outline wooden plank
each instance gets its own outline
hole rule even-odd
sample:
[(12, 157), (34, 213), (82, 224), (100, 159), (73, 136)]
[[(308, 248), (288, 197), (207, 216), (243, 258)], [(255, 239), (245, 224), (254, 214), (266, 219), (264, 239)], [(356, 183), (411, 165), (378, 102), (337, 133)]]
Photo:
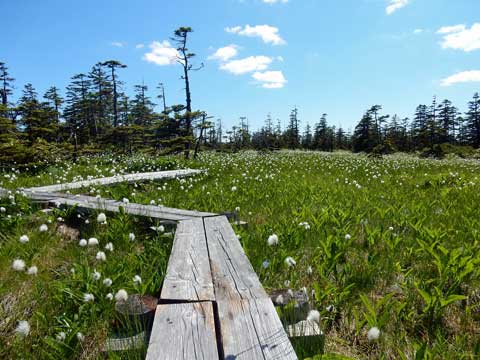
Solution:
[(215, 330), (213, 311), (213, 307), (211, 302), (199, 302), (195, 303), (164, 304), (158, 305), (153, 326), (146, 358), (148, 360), (168, 360), (195, 359), (210, 360), (219, 359)]
[(272, 303), (261, 284), (242, 248), (230, 224), (225, 216), (204, 218), (205, 229), (209, 254), (218, 313), (221, 342), (226, 359), (289, 359), (297, 359), (296, 355)]
[(203, 172), (203, 170), (195, 169), (181, 169), (177, 170), (143, 173), (119, 175), (117, 176), (100, 178), (67, 183), (30, 188), (25, 190), (34, 190), (38, 192), (50, 192), (63, 191), (72, 189), (76, 189), (84, 187), (102, 185), (107, 185), (124, 182), (129, 182), (153, 180), (182, 177), (189, 176)]
[(206, 233), (213, 279), (215, 288), (215, 294), (217, 299), (239, 299), (268, 298), (267, 294), (263, 288), (237, 237), (233, 229), (225, 216), (218, 216), (204, 218), (205, 230)]
[(183, 220), (193, 218), (200, 218), (204, 216), (212, 216), (212, 213), (171, 208), (162, 206), (146, 205), (131, 203), (125, 203), (118, 201), (107, 199), (81, 195), (74, 195), (57, 193), (37, 192), (38, 191), (25, 190), (25, 195), (35, 201), (48, 202), (52, 204), (62, 204), (68, 206), (77, 206), (81, 208), (118, 212), (120, 207), (124, 208), (125, 212), (132, 215), (143, 216), (160, 219), (175, 221)]
[(206, 240), (202, 218), (185, 220), (178, 223), (165, 277), (160, 298), (164, 300), (177, 300), (188, 301), (215, 300)]
[(270, 299), (249, 299), (239, 300), (217, 301), (220, 325), (221, 341), (223, 348), (225, 359), (247, 360), (248, 359), (279, 359), (292, 360), (297, 359), (296, 355), (280, 320)]

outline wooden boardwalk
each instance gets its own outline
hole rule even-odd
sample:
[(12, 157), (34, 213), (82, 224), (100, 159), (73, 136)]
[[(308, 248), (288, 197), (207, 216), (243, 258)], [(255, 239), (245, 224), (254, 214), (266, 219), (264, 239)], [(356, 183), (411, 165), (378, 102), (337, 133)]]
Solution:
[[(177, 227), (156, 313), (147, 352), (147, 360), (199, 359), (244, 360), (297, 359), (296, 355), (270, 298), (263, 288), (234, 231), (226, 217), (211, 213), (121, 202), (94, 197), (56, 193), (60, 189), (75, 189), (79, 183), (85, 186), (114, 183), (112, 177), (107, 180), (95, 179), (95, 183), (78, 182), (74, 185), (64, 184), (23, 190), (24, 194), (32, 200), (48, 203), (54, 206), (76, 206), (80, 208), (117, 212), (122, 208), (127, 214), (177, 222)], [(151, 178), (143, 174), (125, 176), (128, 181), (140, 181)], [(9, 192), (0, 188), (0, 196), (7, 196)], [(155, 178), (163, 175), (156, 173)]]

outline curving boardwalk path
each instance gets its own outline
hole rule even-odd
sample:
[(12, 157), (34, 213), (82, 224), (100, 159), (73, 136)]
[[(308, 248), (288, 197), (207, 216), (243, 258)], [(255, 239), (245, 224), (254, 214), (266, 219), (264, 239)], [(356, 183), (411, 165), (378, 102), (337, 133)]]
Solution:
[[(296, 355), (271, 300), (263, 288), (232, 227), (225, 216), (204, 212), (122, 202), (88, 196), (64, 194), (59, 191), (95, 185), (104, 185), (128, 181), (143, 181), (193, 175), (202, 171), (187, 169), (161, 172), (134, 174), (26, 189), (22, 189), (24, 195), (35, 201), (44, 202), (57, 206), (76, 206), (81, 208), (117, 212), (122, 208), (129, 214), (177, 222), (177, 227), (156, 313), (147, 352), (147, 360), (213, 359), (240, 360), (298, 359)], [(0, 196), (7, 196), (10, 192), (0, 188)]]

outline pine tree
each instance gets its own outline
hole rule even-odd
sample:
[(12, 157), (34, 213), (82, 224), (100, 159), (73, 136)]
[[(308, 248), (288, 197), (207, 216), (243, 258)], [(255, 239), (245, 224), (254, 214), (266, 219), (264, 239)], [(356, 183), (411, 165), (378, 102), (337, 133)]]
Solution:
[(375, 122), (373, 118), (370, 109), (364, 115), (357, 126), (355, 128), (353, 136), (353, 152), (359, 152), (363, 151), (367, 152), (371, 152), (377, 144), (377, 130)]
[(109, 69), (111, 73), (110, 82), (111, 80), (113, 91), (113, 95), (112, 99), (113, 103), (113, 126), (116, 127), (118, 126), (118, 90), (117, 88), (120, 83), (117, 78), (116, 69), (126, 68), (127, 66), (115, 60), (109, 60), (100, 64)]
[(52, 86), (45, 93), (43, 97), (50, 102), (50, 106), (54, 109), (54, 112), (55, 120), (57, 124), (60, 122), (60, 108), (64, 102), (64, 99), (60, 96), (58, 87)]
[(468, 104), (468, 110), (466, 113), (466, 118), (465, 118), (468, 137), (469, 141), (474, 147), (479, 148), (480, 146), (480, 97), (478, 93), (475, 93), (472, 100)]
[(438, 105), (437, 125), (438, 129), (438, 141), (441, 143), (455, 143), (455, 132), (457, 112), (458, 112), (457, 108), (453, 106), (451, 101), (445, 99), (442, 103)]

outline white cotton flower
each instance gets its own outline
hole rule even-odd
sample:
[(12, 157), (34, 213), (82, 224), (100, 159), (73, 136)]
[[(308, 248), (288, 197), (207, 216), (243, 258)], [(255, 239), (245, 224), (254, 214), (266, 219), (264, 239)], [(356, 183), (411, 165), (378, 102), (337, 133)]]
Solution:
[(19, 321), (17, 326), (15, 330), (16, 333), (22, 336), (28, 336), (30, 332), (30, 326), (27, 320), (22, 320), (20, 321)]
[(65, 340), (66, 336), (65, 332), (61, 331), (63, 332), (58, 333), (56, 336), (57, 341), (63, 342)]
[(79, 242), (79, 246), (82, 247), (88, 246), (86, 245), (88, 244), (86, 239), (81, 239)]
[(310, 310), (306, 319), (309, 322), (313, 322), (320, 323), (320, 313), (316, 310)]
[(89, 238), (88, 241), (88, 245), (91, 246), (95, 246), (99, 245), (99, 243), (98, 239), (94, 238)]
[(121, 289), (115, 294), (115, 298), (117, 302), (125, 302), (128, 298), (128, 294), (126, 290), (122, 289)]
[(111, 301), (113, 298), (113, 294), (112, 293), (108, 293), (106, 296), (106, 300), (107, 299)]
[(306, 271), (308, 275), (311, 275), (313, 272), (313, 270), (311, 266), (308, 266)]
[(85, 336), (80, 332), (77, 332), (76, 336), (78, 340), (78, 341), (83, 342), (85, 340)]
[(107, 219), (105, 213), (102, 213), (98, 214), (97, 218), (97, 222), (102, 224), (106, 222)]
[(85, 225), (86, 223), (88, 225), (90, 222), (87, 218), (85, 221)]
[(98, 251), (96, 255), (96, 259), (100, 261), (106, 261), (106, 254), (102, 251)]
[(0, 207), (0, 213), (5, 213), (6, 212), (6, 208), (4, 207)]
[(93, 279), (94, 281), (98, 281), (101, 277), (101, 273), (96, 271), (96, 269), (93, 274)]
[(284, 282), (284, 286), (288, 288), (290, 287), (290, 280), (285, 280)]
[(329, 312), (333, 312), (334, 310), (334, 305), (329, 305), (326, 307), (326, 311)]
[(105, 249), (111, 252), (112, 252), (114, 248), (112, 243), (110, 242), (106, 244)]
[(291, 257), (290, 256), (285, 259), (286, 266), (287, 264), (290, 267), (294, 267), (296, 265), (296, 261)]
[(83, 296), (83, 301), (86, 302), (93, 302), (94, 300), (94, 295), (90, 293), (85, 293)]
[(367, 336), (368, 340), (372, 342), (378, 340), (380, 336), (380, 331), (377, 327), (373, 327), (368, 331)]
[(346, 240), (350, 240), (351, 239), (351, 235), (350, 234), (346, 234), (345, 237)]
[(38, 270), (37, 266), (32, 266), (28, 268), (27, 273), (29, 275), (37, 275), (38, 271)]
[(282, 296), (281, 294), (277, 296), (275, 300), (275, 303), (282, 305), (285, 303), (283, 295)]
[(17, 259), (13, 261), (12, 266), (13, 270), (18, 271), (23, 271), (25, 268), (25, 263), (24, 261), (20, 259)]
[(393, 231), (394, 229), (391, 225), (389, 228), (389, 231)]
[(41, 232), (45, 232), (48, 231), (48, 226), (46, 224), (42, 224), (39, 228), (40, 233)]
[(129, 233), (129, 240), (133, 242), (135, 239), (136, 238), (134, 233)]
[(123, 198), (122, 201), (123, 203), (128, 204), (129, 203), (129, 199), (127, 198)]
[(109, 278), (105, 278), (103, 281), (103, 283), (106, 287), (110, 287), (112, 285), (113, 281)]
[(262, 263), (262, 267), (265, 269), (269, 267), (268, 266), (270, 265), (270, 262), (267, 260), (266, 260)]
[(141, 284), (142, 282), (142, 280), (140, 276), (139, 275), (135, 275), (133, 279), (133, 282), (137, 285)]
[(267, 242), (269, 246), (273, 246), (278, 244), (279, 240), (277, 235), (275, 234), (273, 234), (269, 236)]
[(26, 235), (22, 235), (19, 239), (19, 240), (22, 244), (26, 244), (25, 243), (29, 242), (29, 237)]
[(232, 186), (231, 191), (234, 192), (238, 189), (237, 188), (236, 186)]

